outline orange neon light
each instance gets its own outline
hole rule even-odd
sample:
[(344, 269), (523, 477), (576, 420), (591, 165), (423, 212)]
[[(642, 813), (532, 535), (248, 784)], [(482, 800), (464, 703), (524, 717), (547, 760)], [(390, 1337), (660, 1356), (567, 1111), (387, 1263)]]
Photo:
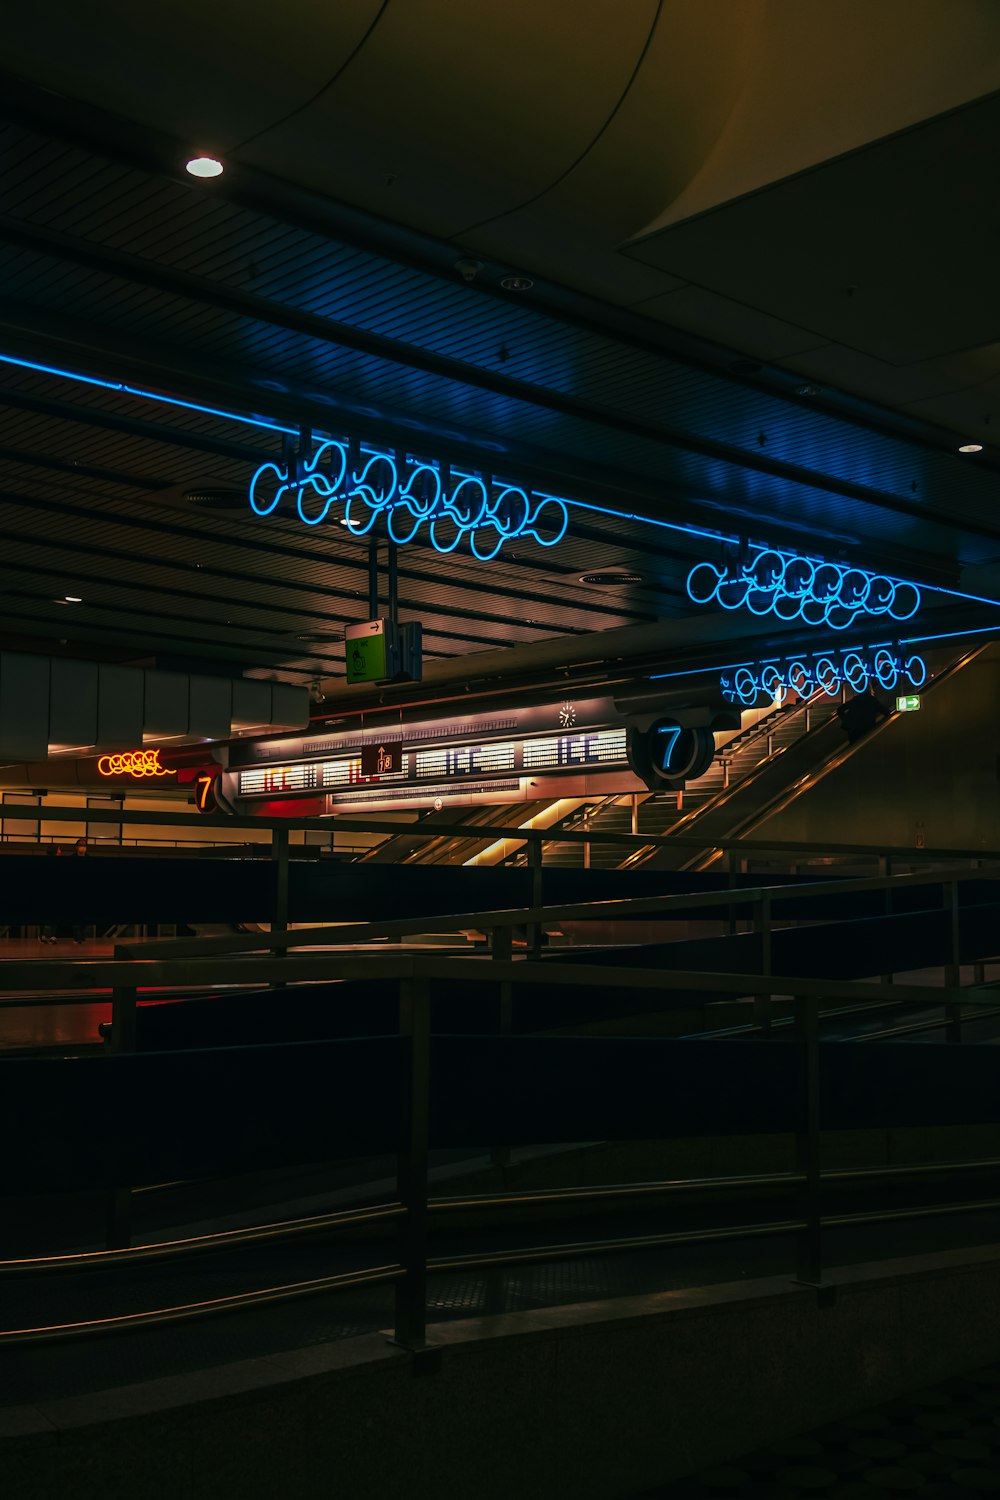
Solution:
[(106, 755), (99, 758), (97, 765), (98, 773), (104, 777), (127, 775), (138, 778), (175, 775), (176, 772), (160, 765), (159, 757), (160, 753), (159, 749), (141, 749)]
[(199, 774), (196, 782), (198, 789), (196, 796), (197, 805), (200, 811), (206, 811), (208, 800), (215, 778), (214, 774)]

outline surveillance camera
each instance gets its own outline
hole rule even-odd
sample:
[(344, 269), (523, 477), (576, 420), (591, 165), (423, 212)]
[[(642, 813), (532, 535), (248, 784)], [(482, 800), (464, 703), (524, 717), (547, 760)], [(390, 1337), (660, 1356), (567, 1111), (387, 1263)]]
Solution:
[(322, 688), (320, 681), (317, 679), (312, 682), (309, 689), (311, 701), (316, 704), (320, 704), (325, 702), (326, 696)]
[(475, 259), (467, 258), (460, 258), (454, 264), (455, 269), (466, 283), (471, 283), (475, 281), (479, 273), (483, 268), (483, 264)]

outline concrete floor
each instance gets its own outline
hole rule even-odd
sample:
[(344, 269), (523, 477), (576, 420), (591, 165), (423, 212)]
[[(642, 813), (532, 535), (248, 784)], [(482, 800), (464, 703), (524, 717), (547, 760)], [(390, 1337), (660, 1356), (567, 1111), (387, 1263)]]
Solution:
[(686, 1479), (644, 1492), (633, 1500), (793, 1500), (808, 1496), (820, 1500), (896, 1500), (912, 1495), (915, 1500), (975, 1500), (1000, 1494), (1000, 1365), (992, 1365), (972, 1373), (908, 1395), (802, 1435), (761, 1448), (742, 1459), (702, 1471)]

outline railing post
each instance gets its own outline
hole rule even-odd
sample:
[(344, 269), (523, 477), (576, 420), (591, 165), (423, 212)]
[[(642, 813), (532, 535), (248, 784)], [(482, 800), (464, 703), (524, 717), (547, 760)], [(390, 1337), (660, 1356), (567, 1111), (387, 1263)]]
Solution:
[(798, 1172), (805, 1177), (802, 1193), (804, 1228), (798, 1233), (797, 1280), (810, 1285), (822, 1286), (820, 1080), (819, 999), (812, 997), (796, 997), (796, 1027), (801, 1045), (803, 1070), (800, 1123), (796, 1139), (796, 1163)]
[[(136, 986), (115, 986), (112, 992), (112, 1019), (110, 1049), (113, 1054), (121, 1055), (134, 1052), (136, 1045)], [(106, 1208), (106, 1247), (110, 1250), (129, 1248), (131, 1242), (132, 1199), (130, 1186), (115, 1186), (109, 1190)], [(115, 958), (120, 958), (116, 947)]]
[[(733, 848), (729, 850), (728, 863), (728, 888), (733, 891), (736, 887), (739, 870), (739, 862), (737, 850)], [(728, 935), (734, 935), (737, 930), (737, 908), (731, 903), (728, 909)]]
[[(513, 1019), (513, 985), (508, 978), (498, 982), (497, 1031), (500, 1036), (511, 1036)], [(502, 962), (510, 960), (512, 955), (511, 927), (494, 927), (491, 937), (491, 955), (493, 960)], [(510, 1165), (511, 1151), (509, 1146), (496, 1146), (491, 1149), (491, 1163), (502, 1169)]]
[[(528, 846), (528, 863), (531, 871), (530, 900), (532, 908), (538, 908), (542, 905), (543, 895), (543, 845), (541, 835), (530, 839)], [(533, 922), (528, 925), (526, 936), (527, 940), (527, 957), (532, 958), (540, 958), (541, 946), (541, 927), (539, 923)]]
[[(961, 971), (959, 887), (957, 879), (953, 878), (945, 885), (943, 893), (949, 916), (949, 937), (950, 961), (945, 969), (945, 983), (948, 988), (958, 989), (961, 985)], [(961, 1003), (946, 1005), (946, 1043), (960, 1044), (962, 1037)]]
[[(878, 877), (888, 880), (890, 874), (890, 861), (887, 855), (879, 855), (877, 862)], [(892, 896), (891, 889), (887, 884), (883, 894), (883, 915), (887, 917), (891, 915), (892, 907)], [(884, 973), (880, 976), (882, 984), (891, 985), (894, 981), (894, 973)]]
[(397, 1197), (405, 1211), (400, 1221), (399, 1258), (404, 1274), (396, 1286), (394, 1342), (405, 1348), (419, 1351), (426, 1343), (426, 1306), (429, 1126), (429, 992), (426, 980), (402, 979), (399, 994), (401, 1128), (397, 1175)]
[[(763, 977), (770, 979), (772, 972), (772, 949), (771, 898), (769, 892), (763, 892), (755, 903), (755, 928), (760, 940), (760, 972)], [(766, 1036), (771, 1031), (771, 1018), (772, 996), (769, 991), (755, 994), (753, 1004), (755, 1022)]]
[[(273, 866), (273, 881), (272, 934), (287, 932), (289, 903), (289, 832), (287, 827), (277, 826), (272, 828), (271, 841), (271, 849)], [(287, 954), (287, 948), (283, 946), (275, 946), (274, 954), (283, 956)]]

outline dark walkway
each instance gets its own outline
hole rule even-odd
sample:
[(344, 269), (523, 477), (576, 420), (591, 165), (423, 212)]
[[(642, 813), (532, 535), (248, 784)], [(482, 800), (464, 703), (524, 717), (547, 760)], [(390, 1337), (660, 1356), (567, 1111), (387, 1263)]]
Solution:
[(792, 1500), (807, 1496), (814, 1500), (936, 1500), (972, 1500), (1000, 1495), (1000, 1365), (995, 1365), (911, 1394), (803, 1435), (759, 1450), (737, 1461), (646, 1492), (634, 1500)]

